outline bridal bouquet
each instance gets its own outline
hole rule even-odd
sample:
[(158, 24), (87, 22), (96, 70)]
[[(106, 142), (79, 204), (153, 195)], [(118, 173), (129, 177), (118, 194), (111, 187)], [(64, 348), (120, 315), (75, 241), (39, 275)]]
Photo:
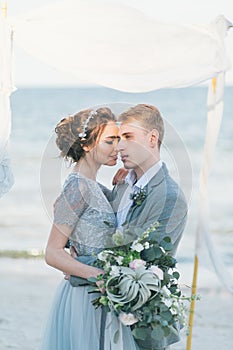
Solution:
[[(105, 271), (98, 279), (101, 283), (99, 286), (103, 292), (92, 302), (96, 308), (101, 306), (107, 311), (113, 311), (124, 325), (131, 326), (132, 333), (139, 346), (150, 348), (154, 348), (153, 341), (160, 342), (166, 337), (178, 336), (180, 327), (184, 326), (186, 309), (185, 301), (190, 299), (182, 295), (178, 282), (180, 276), (176, 268), (176, 259), (169, 254), (173, 247), (170, 237), (166, 237), (158, 243), (157, 223), (151, 226), (136, 240), (129, 244), (124, 245), (124, 240), (122, 232), (118, 231), (113, 235), (113, 239), (116, 245), (114, 248), (103, 250), (97, 257), (97, 266)], [(97, 282), (97, 279), (92, 278), (90, 282)], [(92, 288), (91, 292), (96, 292), (97, 288)]]

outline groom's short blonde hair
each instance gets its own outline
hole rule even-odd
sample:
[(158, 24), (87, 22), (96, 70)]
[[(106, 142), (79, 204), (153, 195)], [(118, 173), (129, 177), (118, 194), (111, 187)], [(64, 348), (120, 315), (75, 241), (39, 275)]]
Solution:
[(135, 121), (139, 122), (142, 127), (149, 131), (155, 129), (157, 130), (159, 134), (158, 147), (160, 148), (164, 135), (164, 124), (163, 119), (158, 109), (154, 106), (147, 104), (139, 104), (133, 107), (132, 107), (128, 110), (120, 114), (118, 118), (117, 118), (119, 122), (124, 123), (129, 123)]

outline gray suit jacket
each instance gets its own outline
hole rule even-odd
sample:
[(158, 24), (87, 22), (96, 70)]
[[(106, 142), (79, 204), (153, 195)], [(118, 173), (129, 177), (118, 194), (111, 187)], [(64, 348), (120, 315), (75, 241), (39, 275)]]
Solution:
[[(159, 222), (159, 226), (157, 230), (159, 233), (159, 238), (161, 239), (166, 236), (170, 237), (174, 246), (172, 254), (174, 255), (176, 251), (186, 224), (187, 214), (187, 203), (183, 193), (179, 186), (169, 175), (165, 164), (163, 164), (159, 171), (148, 183), (145, 188), (147, 193), (146, 197), (140, 206), (139, 205), (129, 210), (124, 224), (123, 225), (124, 231), (129, 240), (134, 239), (139, 236), (152, 224), (157, 221)], [(115, 211), (117, 211), (121, 199), (124, 192), (129, 185), (125, 183), (115, 186), (113, 192), (112, 201), (112, 205)]]
[[(174, 247), (171, 253), (173, 255), (175, 254), (184, 230), (187, 218), (187, 203), (182, 191), (178, 185), (169, 175), (165, 164), (163, 162), (163, 165), (158, 172), (149, 182), (146, 186), (146, 191), (147, 195), (141, 205), (135, 206), (128, 212), (125, 222), (123, 225), (125, 236), (131, 241), (142, 234), (149, 226), (157, 221), (159, 222), (159, 226), (157, 229), (160, 239), (166, 236), (170, 237)], [(117, 211), (122, 196), (128, 185), (127, 182), (116, 186), (113, 191), (112, 196), (112, 205), (115, 211)], [(172, 344), (180, 340), (180, 337), (174, 334), (167, 337), (163, 341), (156, 343), (156, 349), (163, 349)], [(148, 349), (145, 347), (140, 347), (141, 350)], [(177, 328), (179, 329), (179, 324), (177, 324)]]

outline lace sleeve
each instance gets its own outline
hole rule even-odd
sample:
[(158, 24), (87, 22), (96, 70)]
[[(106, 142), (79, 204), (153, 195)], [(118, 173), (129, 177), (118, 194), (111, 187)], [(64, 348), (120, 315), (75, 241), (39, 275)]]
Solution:
[(86, 207), (86, 201), (84, 200), (85, 194), (85, 190), (84, 185), (80, 183), (80, 179), (76, 176), (70, 175), (70, 176), (65, 183), (62, 193), (60, 195), (57, 199), (54, 205), (54, 224), (68, 225), (73, 229), (76, 224), (83, 213)]

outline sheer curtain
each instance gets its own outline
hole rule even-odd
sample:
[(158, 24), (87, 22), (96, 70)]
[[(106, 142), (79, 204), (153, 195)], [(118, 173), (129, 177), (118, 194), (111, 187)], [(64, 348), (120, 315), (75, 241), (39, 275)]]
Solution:
[(9, 191), (12, 186), (14, 181), (13, 176), (11, 169), (9, 156), (7, 151), (8, 147), (10, 134), (11, 130), (11, 117), (10, 100), (10, 96), (14, 88), (12, 80), (12, 31), (10, 26), (4, 18), (1, 18), (0, 21), (0, 197), (4, 194)]
[(80, 0), (65, 0), (10, 19), (15, 31), (15, 42), (30, 54), (49, 65), (63, 71), (70, 72), (80, 81), (102, 85), (123, 91), (134, 92), (143, 92), (163, 88), (183, 87), (197, 84), (213, 77), (219, 73), (227, 70), (230, 66), (226, 57), (224, 39), (229, 23), (223, 16), (219, 16), (211, 23), (204, 25), (165, 23), (159, 21), (142, 13), (138, 10), (125, 6), (115, 1), (93, 0), (86, 1)]

